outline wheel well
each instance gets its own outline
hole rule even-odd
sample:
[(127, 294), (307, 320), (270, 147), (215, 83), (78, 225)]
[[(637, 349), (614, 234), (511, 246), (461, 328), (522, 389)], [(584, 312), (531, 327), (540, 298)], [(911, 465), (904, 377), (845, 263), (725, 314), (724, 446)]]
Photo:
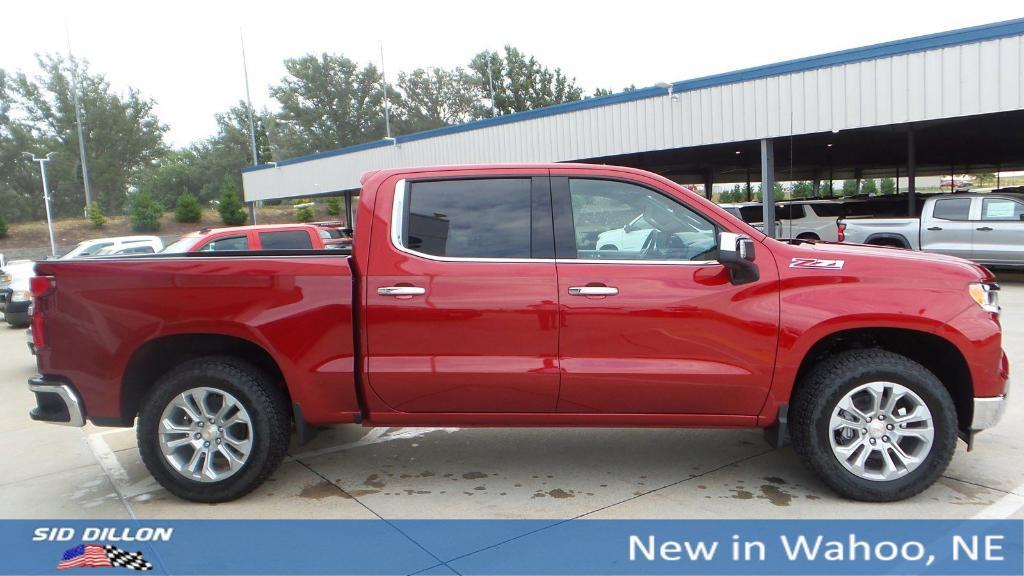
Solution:
[(813, 366), (829, 355), (853, 349), (877, 348), (903, 355), (922, 365), (934, 374), (949, 391), (955, 404), (960, 428), (966, 428), (973, 419), (973, 384), (967, 363), (960, 351), (948, 341), (931, 333), (902, 329), (878, 328), (874, 329), (858, 329), (838, 332), (827, 336), (815, 344), (804, 357), (797, 374), (793, 394), (798, 390), (805, 375)]
[(182, 334), (154, 339), (146, 343), (135, 352), (128, 363), (122, 380), (121, 401), (121, 418), (124, 425), (130, 426), (138, 412), (142, 400), (150, 389), (160, 377), (181, 363), (202, 356), (215, 355), (236, 357), (255, 366), (264, 372), (289, 395), (281, 369), (267, 351), (253, 342), (237, 337), (212, 334)]
[(876, 235), (868, 238), (865, 242), (866, 244), (880, 246), (887, 246), (908, 249), (911, 248), (904, 238), (894, 235)]
[(817, 234), (809, 232), (805, 232), (797, 235), (798, 240), (799, 239), (809, 239), (820, 240), (820, 238)]

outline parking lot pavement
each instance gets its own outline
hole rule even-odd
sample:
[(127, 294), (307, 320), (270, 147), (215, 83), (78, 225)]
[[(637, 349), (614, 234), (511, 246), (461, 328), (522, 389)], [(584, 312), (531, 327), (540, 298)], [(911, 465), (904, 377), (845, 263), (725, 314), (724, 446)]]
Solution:
[[(26, 414), (34, 401), (24, 382), (34, 373), (34, 362), (25, 345), (23, 331), (0, 326), (0, 379), (5, 401), (0, 404), (0, 457), (5, 463), (0, 481), (0, 518), (526, 518), (558, 520), (572, 518), (936, 518), (1002, 517), (1024, 518), (1024, 467), (1020, 467), (1024, 434), (1024, 397), (1015, 393), (1001, 425), (981, 435), (970, 455), (962, 445), (945, 475), (933, 488), (905, 502), (881, 505), (840, 500), (800, 465), (791, 449), (771, 450), (754, 430), (550, 429), (463, 429), (395, 428), (366, 430), (355, 426), (340, 426), (324, 432), (310, 445), (295, 448), (277, 473), (256, 492), (236, 502), (214, 505), (189, 503), (174, 498), (155, 483), (141, 463), (132, 430), (87, 427), (80, 429), (33, 423)], [(1024, 369), (1024, 277), (1003, 278), (1005, 345), (1015, 375)]]

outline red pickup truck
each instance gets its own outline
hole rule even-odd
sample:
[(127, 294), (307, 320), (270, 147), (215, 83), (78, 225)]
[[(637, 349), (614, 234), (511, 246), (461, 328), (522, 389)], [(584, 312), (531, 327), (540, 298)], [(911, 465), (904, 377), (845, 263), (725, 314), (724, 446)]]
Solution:
[(976, 431), (995, 425), (1004, 410), (1009, 368), (1001, 343), (997, 284), (988, 269), (958, 258), (804, 240), (777, 242), (666, 178), (638, 170), (596, 165), (536, 164), (382, 170), (364, 176), (352, 255), (315, 250), (188, 253), (117, 259), (38, 262), (32, 285), (35, 309), (33, 327), (39, 374), (28, 383), (38, 399), (31, 418), (65, 425), (136, 426), (142, 458), (155, 478), (180, 498), (219, 502), (242, 496), (267, 478), (284, 457), (293, 429), (303, 442), (319, 426), (345, 422), (374, 426), (760, 427), (774, 446), (789, 438), (802, 459), (833, 489), (850, 498), (888, 502), (914, 495), (933, 483), (951, 460), (958, 436), (970, 443)]

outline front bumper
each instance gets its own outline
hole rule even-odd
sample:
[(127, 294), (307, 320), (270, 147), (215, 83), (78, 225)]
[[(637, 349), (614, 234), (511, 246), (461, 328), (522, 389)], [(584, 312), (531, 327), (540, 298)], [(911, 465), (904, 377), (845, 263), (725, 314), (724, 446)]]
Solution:
[(973, 417), (971, 427), (972, 432), (984, 430), (995, 426), (1001, 419), (1006, 409), (1007, 403), (1007, 394), (995, 397), (983, 398), (975, 398), (973, 404)]
[(36, 376), (28, 380), (28, 385), (31, 392), (35, 393), (37, 406), (30, 411), (29, 415), (33, 420), (69, 426), (81, 427), (86, 423), (82, 404), (77, 394), (71, 386), (59, 381), (50, 381), (41, 376)]

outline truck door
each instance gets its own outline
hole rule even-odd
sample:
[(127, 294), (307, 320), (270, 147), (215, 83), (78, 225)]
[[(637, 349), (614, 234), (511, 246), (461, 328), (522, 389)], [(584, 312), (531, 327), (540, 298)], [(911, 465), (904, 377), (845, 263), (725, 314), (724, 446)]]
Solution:
[[(776, 349), (779, 316), (778, 273), (770, 253), (759, 246), (760, 281), (740, 286), (731, 285), (727, 270), (716, 261), (720, 226), (687, 204), (656, 180), (630, 174), (630, 180), (594, 178), (592, 173), (552, 170), (552, 194), (555, 219), (561, 325), (559, 343), (562, 378), (557, 411), (571, 413), (688, 414), (751, 415), (759, 413), (770, 387)], [(603, 250), (592, 239), (620, 228), (640, 215), (654, 228), (652, 241), (637, 251)]]
[(502, 177), (444, 179), (400, 181), (378, 192), (374, 210), (378, 217), (373, 223), (365, 295), (366, 360), (369, 386), (389, 407), (402, 412), (554, 412), (559, 381), (557, 362), (557, 308), (558, 300), (548, 178), (534, 173), (513, 171)]
[(1024, 203), (1011, 198), (993, 197), (975, 199), (981, 202), (980, 221), (976, 221), (973, 236), (973, 259), (986, 263), (1018, 266), (1024, 264)]
[(920, 247), (922, 251), (940, 253), (969, 259), (972, 255), (972, 238), (976, 222), (970, 222), (972, 197), (944, 197), (935, 199), (931, 206), (925, 205), (920, 221)]

